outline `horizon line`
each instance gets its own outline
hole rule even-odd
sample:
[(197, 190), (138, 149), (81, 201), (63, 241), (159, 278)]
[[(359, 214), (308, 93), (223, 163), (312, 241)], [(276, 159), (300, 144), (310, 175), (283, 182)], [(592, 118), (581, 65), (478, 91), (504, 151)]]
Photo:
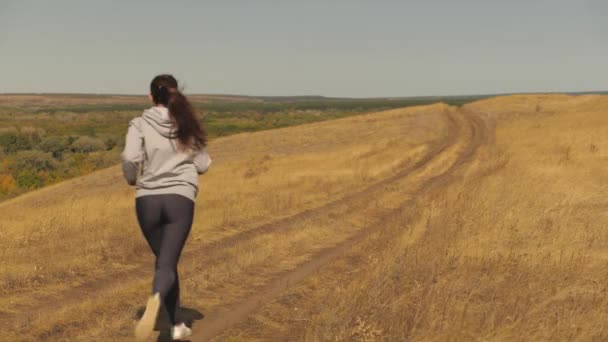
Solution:
[[(340, 96), (330, 96), (314, 94), (302, 95), (259, 95), (241, 94), (219, 93), (183, 93), (187, 96), (212, 96), (258, 98), (316, 98), (332, 100), (358, 100), (381, 99), (403, 99), (426, 98), (472, 97), (487, 97), (517, 95), (556, 95), (560, 94), (571, 95), (588, 95), (597, 94), (599, 95), (608, 94), (608, 90), (589, 90), (587, 91), (557, 91), (519, 92), (508, 92), (468, 94), (421, 95), (405, 96), (382, 96), (362, 97)], [(56, 96), (76, 95), (81, 96), (119, 96), (134, 97), (147, 96), (147, 93), (140, 94), (126, 93), (88, 93), (66, 92), (6, 92), (0, 94), (0, 96), (25, 96), (29, 95)]]

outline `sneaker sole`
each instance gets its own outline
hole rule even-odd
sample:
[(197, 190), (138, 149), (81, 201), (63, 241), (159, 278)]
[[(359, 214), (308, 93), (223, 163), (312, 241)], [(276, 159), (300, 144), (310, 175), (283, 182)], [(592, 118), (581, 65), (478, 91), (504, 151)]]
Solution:
[(145, 311), (141, 319), (137, 324), (135, 330), (135, 336), (137, 340), (145, 340), (150, 336), (154, 329), (160, 305), (160, 300), (157, 294), (151, 297), (150, 297), (147, 303)]

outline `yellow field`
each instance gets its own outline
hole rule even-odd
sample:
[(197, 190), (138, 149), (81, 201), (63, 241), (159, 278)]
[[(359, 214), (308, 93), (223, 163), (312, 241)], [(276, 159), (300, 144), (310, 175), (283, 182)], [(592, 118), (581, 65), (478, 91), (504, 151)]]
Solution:
[[(362, 340), (606, 340), (608, 264), (605, 200), (604, 164), (608, 159), (608, 97), (592, 96), (523, 95), (488, 99), (457, 108), (441, 104), (388, 111), (331, 121), (212, 140), (210, 149), (215, 165), (202, 179), (193, 229), (180, 265), (185, 320), (193, 320), (194, 340)], [(133, 190), (124, 183), (118, 166), (39, 190), (0, 204), (0, 340), (131, 341), (133, 325), (151, 289), (153, 261), (135, 220)]]

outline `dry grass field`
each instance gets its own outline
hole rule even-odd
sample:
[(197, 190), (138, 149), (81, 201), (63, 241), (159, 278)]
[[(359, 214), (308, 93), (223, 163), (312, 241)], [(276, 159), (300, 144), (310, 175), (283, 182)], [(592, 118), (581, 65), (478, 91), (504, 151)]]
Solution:
[[(481, 100), (458, 108), (442, 104), (387, 111), (281, 129), (230, 136), (211, 141), (210, 150), (215, 163), (207, 175), (202, 176), (194, 226), (180, 265), (185, 320), (192, 321), (194, 340), (246, 341), (507, 340), (606, 340), (608, 336), (608, 248), (606, 184), (604, 177), (608, 155), (608, 96), (518, 95)], [(131, 341), (134, 323), (151, 288), (153, 261), (135, 220), (133, 190), (125, 184), (117, 166), (21, 195), (0, 205), (0, 340)], [(163, 331), (157, 339), (167, 339)]]

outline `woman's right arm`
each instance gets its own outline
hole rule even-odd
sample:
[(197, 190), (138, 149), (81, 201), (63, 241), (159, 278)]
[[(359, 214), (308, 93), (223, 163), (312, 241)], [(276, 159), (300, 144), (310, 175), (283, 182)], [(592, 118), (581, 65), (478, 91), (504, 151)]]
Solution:
[(137, 177), (140, 162), (143, 161), (144, 156), (143, 137), (139, 124), (140, 124), (140, 117), (130, 120), (125, 140), (125, 146), (123, 152), (121, 153), (122, 167), (124, 177), (129, 185), (136, 185)]

